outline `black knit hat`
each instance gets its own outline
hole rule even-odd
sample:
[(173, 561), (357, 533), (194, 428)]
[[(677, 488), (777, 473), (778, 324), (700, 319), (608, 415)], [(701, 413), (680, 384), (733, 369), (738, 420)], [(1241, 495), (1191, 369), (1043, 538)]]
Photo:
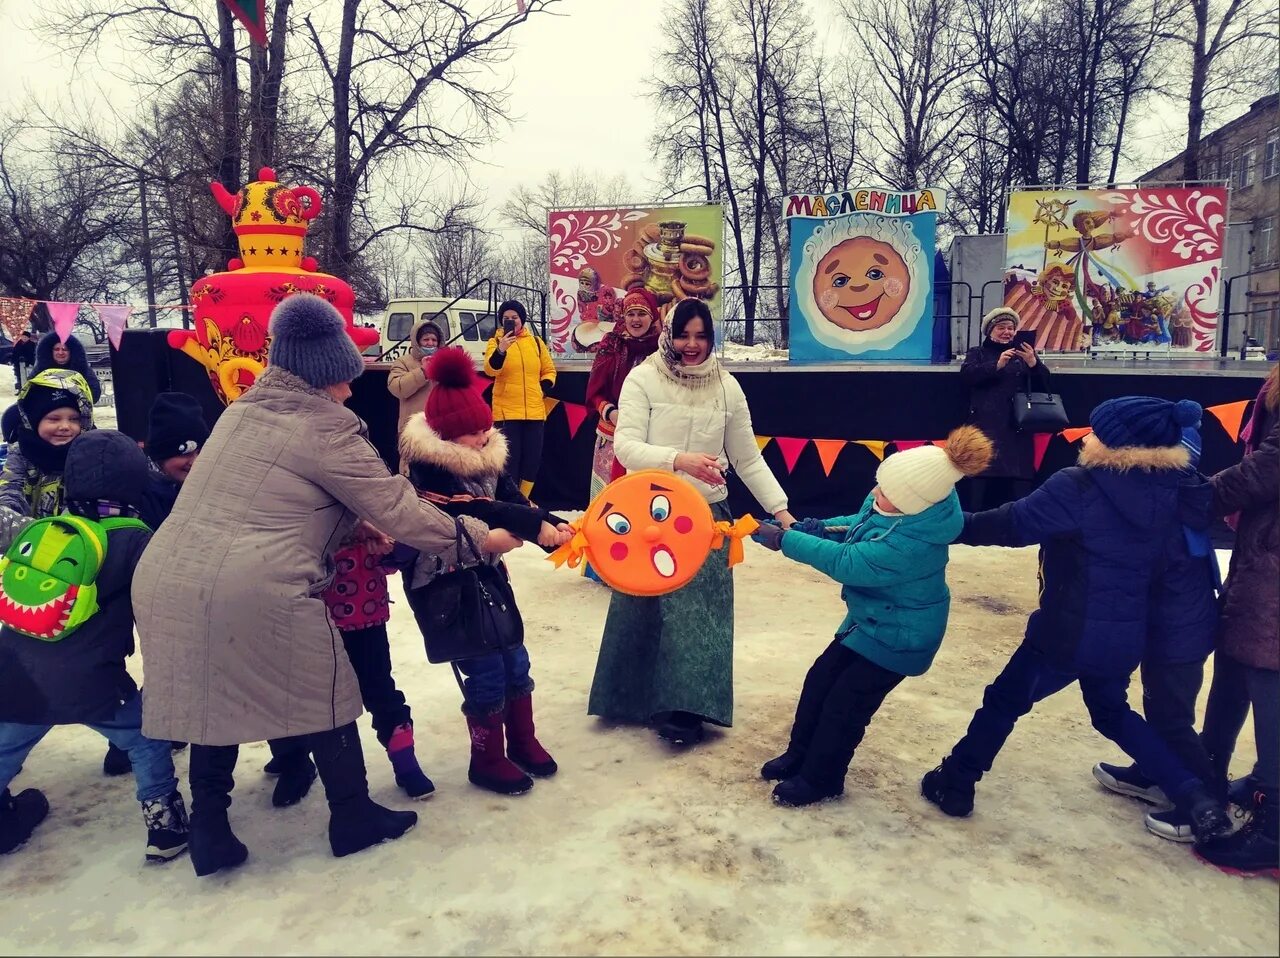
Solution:
[(53, 387), (40, 382), (33, 382), (27, 387), (18, 403), (33, 432), (45, 416), (57, 409), (65, 407), (80, 412), (80, 398), (70, 389)]
[(210, 430), (205, 421), (199, 401), (188, 395), (178, 392), (164, 392), (157, 395), (150, 410), (146, 448), (147, 454), (158, 464), (170, 458), (198, 451), (208, 439)]

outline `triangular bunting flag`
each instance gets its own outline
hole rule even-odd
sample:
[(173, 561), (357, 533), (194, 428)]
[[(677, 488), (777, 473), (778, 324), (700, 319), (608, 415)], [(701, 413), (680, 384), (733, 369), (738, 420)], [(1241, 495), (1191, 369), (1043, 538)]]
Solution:
[(31, 312), (36, 304), (35, 300), (22, 298), (0, 297), (0, 325), (10, 340), (14, 340), (22, 331), (26, 330), (30, 319)]
[(1042, 463), (1051, 440), (1054, 434), (1050, 433), (1035, 433), (1033, 436), (1033, 447), (1034, 451), (1033, 466), (1034, 470), (1038, 471)]
[(916, 440), (898, 440), (892, 442), (897, 451), (904, 451), (926, 445), (930, 441)]
[(121, 338), (131, 311), (131, 305), (120, 305), (96, 304), (95, 308), (104, 325), (105, 331), (112, 346), (119, 350)]
[(221, 0), (242, 24), (253, 41), (264, 47), (268, 46), (268, 40), (265, 23), (266, 18), (265, 9), (265, 0)]
[(940, 440), (931, 440), (930, 443), (935, 446), (941, 448), (945, 448), (947, 441), (945, 438)]
[(800, 454), (809, 440), (801, 438), (781, 437), (775, 437), (774, 440), (780, 451), (788, 474), (793, 470)]
[(1236, 402), (1209, 407), (1206, 411), (1213, 414), (1234, 442), (1238, 441), (1243, 419), (1249, 400), (1244, 400)]
[(854, 443), (865, 447), (870, 451), (880, 460), (884, 459), (887, 442), (876, 440), (859, 440)]
[(71, 334), (80, 310), (81, 303), (55, 302), (46, 302), (46, 306), (51, 316), (53, 328), (64, 343)]
[(548, 418), (554, 409), (560, 402), (558, 399), (548, 396), (543, 399), (545, 410)]
[(843, 440), (815, 439), (813, 441), (816, 448), (825, 473), (829, 477), (835, 462), (840, 452), (847, 443)]
[(1092, 427), (1087, 426), (1083, 427), (1072, 427), (1062, 430), (1060, 434), (1069, 442), (1073, 443), (1081, 439), (1086, 435), (1092, 432)]
[(569, 427), (571, 437), (575, 436), (586, 417), (587, 413), (587, 409), (585, 405), (568, 402), (562, 402), (561, 404), (565, 412)]
[(773, 437), (756, 435), (755, 440), (759, 450), (761, 451), (771, 442)]

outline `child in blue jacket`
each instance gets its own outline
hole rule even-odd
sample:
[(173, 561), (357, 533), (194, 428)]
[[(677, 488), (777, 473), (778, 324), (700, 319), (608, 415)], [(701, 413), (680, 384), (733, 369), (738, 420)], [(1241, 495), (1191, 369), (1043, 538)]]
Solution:
[(1109, 400), (1094, 408), (1078, 466), (1057, 472), (1028, 497), (987, 512), (965, 515), (962, 542), (974, 545), (1024, 546), (1040, 542), (1040, 601), (1028, 623), (1025, 638), (999, 676), (989, 685), (964, 737), (954, 746), (949, 756), (921, 780), (922, 795), (950, 816), (966, 816), (972, 812), (976, 783), (988, 771), (1017, 721), (1039, 701), (1077, 682), (1095, 728), (1123, 749), (1187, 817), (1196, 839), (1205, 840), (1230, 831), (1230, 820), (1206, 784), (1127, 702), (1127, 688), (1146, 646), (1149, 629), (1166, 615), (1172, 598), (1163, 587), (1172, 559), (1184, 554), (1185, 535), (1180, 517), (1180, 489), (1190, 458), (1181, 441), (1182, 429), (1199, 421), (1203, 410), (1195, 402), (1132, 396)]
[(951, 433), (943, 449), (931, 445), (893, 454), (877, 469), (877, 484), (855, 516), (803, 521), (784, 533), (778, 526), (764, 525), (754, 539), (839, 581), (848, 612), (831, 644), (816, 660), (805, 679), (787, 751), (762, 767), (762, 778), (781, 781), (772, 792), (776, 803), (798, 807), (842, 795), (847, 769), (869, 723), (886, 697), (906, 676), (923, 674), (930, 666), (945, 633), (951, 597), (944, 578), (950, 545), (964, 525), (954, 486), (960, 477), (980, 474), (992, 459), (993, 445), (978, 429), (967, 425)]

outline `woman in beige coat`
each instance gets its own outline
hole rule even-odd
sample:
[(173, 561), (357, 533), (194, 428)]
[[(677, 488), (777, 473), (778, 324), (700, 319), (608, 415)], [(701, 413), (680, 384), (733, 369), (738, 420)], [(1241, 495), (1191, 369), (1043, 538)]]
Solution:
[(412, 344), (407, 353), (396, 360), (389, 369), (387, 379), (387, 390), (399, 400), (399, 414), (397, 426), (397, 437), (411, 415), (423, 412), (430, 384), (426, 377), (424, 363), (443, 343), (443, 335), (440, 327), (434, 322), (425, 319), (414, 327), (411, 336)]
[[(248, 853), (232, 832), (227, 817), (239, 743), (305, 735), (330, 804), (329, 842), (338, 857), (404, 834), (416, 821), (416, 813), (390, 811), (370, 801), (355, 720), (363, 711), (356, 678), (321, 596), (333, 573), (332, 553), (360, 519), (422, 552), (419, 561), (448, 566), (473, 564), (480, 557), (455, 554), (455, 521), (419, 499), (406, 479), (390, 475), (366, 437), (362, 421), (342, 404), (364, 365), (336, 310), (318, 297), (295, 293), (272, 314), (269, 365), (253, 387), (222, 414), (185, 484), (171, 515), (151, 541), (134, 574), (133, 600), (145, 664), (144, 727), (150, 737), (191, 742), (190, 779), (193, 799), (191, 857), (198, 875), (243, 863)], [(464, 519), (485, 550), (508, 551), (518, 540)]]

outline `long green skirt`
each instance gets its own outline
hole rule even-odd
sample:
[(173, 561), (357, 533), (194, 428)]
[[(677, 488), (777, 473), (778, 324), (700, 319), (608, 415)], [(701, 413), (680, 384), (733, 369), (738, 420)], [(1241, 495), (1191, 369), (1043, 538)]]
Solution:
[[(649, 722), (660, 713), (678, 710), (697, 714), (705, 721), (725, 727), (732, 726), (734, 606), (732, 572), (728, 569), (728, 544), (710, 554), (696, 576), (683, 588), (659, 597), (637, 597), (613, 591), (589, 700), (589, 714), (622, 721)], [(726, 503), (711, 506), (717, 520), (731, 518)]]

